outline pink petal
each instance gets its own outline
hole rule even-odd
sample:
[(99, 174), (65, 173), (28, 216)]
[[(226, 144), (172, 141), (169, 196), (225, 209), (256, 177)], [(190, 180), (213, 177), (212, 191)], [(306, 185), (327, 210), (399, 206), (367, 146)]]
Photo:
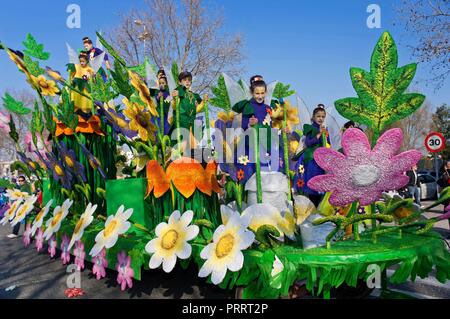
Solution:
[(328, 172), (332, 172), (336, 170), (338, 170), (338, 168), (345, 160), (346, 159), (344, 155), (332, 149), (322, 147), (317, 149), (314, 153), (314, 158), (318, 165), (323, 169)]
[(370, 144), (365, 133), (359, 130), (360, 129), (350, 128), (345, 131), (342, 137), (342, 145), (344, 153), (347, 157), (366, 157), (370, 154), (371, 148)]
[(378, 200), (381, 197), (382, 191), (377, 191), (379, 192), (373, 192), (369, 193), (364, 197), (362, 197), (359, 201), (360, 205), (362, 206), (366, 206), (371, 204)]
[(326, 192), (331, 191), (335, 188), (337, 180), (335, 179), (333, 175), (328, 174), (326, 175), (322, 175), (316, 176), (311, 179), (307, 182), (308, 187), (309, 187), (314, 190), (320, 192)]
[(388, 179), (384, 180), (383, 181), (382, 190), (384, 191), (397, 190), (403, 187), (408, 183), (409, 179), (409, 177), (405, 175), (397, 174)]
[(394, 156), (399, 150), (402, 144), (403, 140), (403, 134), (402, 130), (398, 128), (394, 128), (387, 131), (379, 138), (373, 150), (374, 154), (375, 153), (383, 154), (383, 156), (390, 158)]
[(329, 199), (330, 204), (334, 206), (345, 206), (349, 204), (358, 199), (358, 197), (355, 193), (345, 189), (343, 190), (338, 189), (334, 191), (333, 191)]
[(411, 169), (413, 165), (417, 164), (418, 161), (422, 158), (422, 154), (420, 151), (414, 150), (410, 150), (401, 153), (393, 157), (391, 160), (393, 164), (392, 168), (397, 172), (401, 172), (402, 173), (407, 171)]

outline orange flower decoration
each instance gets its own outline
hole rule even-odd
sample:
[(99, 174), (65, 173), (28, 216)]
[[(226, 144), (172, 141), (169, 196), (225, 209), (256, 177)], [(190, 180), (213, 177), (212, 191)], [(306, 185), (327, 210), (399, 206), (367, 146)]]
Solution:
[[(92, 115), (87, 121), (82, 117), (78, 115), (78, 125), (76, 129), (76, 133), (80, 133), (79, 132), (87, 134), (92, 134), (94, 133), (101, 136), (106, 136), (101, 129), (101, 125), (100, 118), (96, 115)], [(54, 116), (53, 119), (56, 123), (56, 127), (55, 136), (57, 137), (61, 135), (73, 135), (74, 133), (72, 129), (68, 127), (62, 122), (57, 120)]]
[(243, 169), (240, 169), (237, 173), (237, 177), (238, 181), (240, 181), (245, 177), (245, 173), (244, 173)]
[(297, 186), (300, 188), (304, 187), (305, 183), (304, 180), (300, 179), (297, 181)]
[(208, 163), (205, 169), (202, 166), (198, 161), (190, 158), (183, 157), (171, 163), (165, 173), (161, 166), (154, 160), (148, 162), (147, 167), (147, 180), (148, 178), (147, 197), (153, 189), (155, 198), (158, 198), (165, 194), (170, 188), (170, 184), (172, 182), (175, 187), (184, 197), (188, 198), (198, 189), (202, 192), (210, 196), (213, 192), (220, 193), (221, 191), (216, 178), (216, 174), (217, 164), (213, 162)]

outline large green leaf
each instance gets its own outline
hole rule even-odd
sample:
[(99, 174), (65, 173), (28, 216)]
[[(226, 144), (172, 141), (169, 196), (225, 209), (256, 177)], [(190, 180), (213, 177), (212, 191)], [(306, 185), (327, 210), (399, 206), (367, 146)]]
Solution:
[(210, 98), (210, 103), (215, 106), (228, 112), (231, 110), (231, 105), (227, 91), (224, 78), (221, 74), (218, 79), (217, 86), (211, 88), (213, 95), (214, 93), (214, 98)]
[(416, 93), (404, 94), (414, 77), (416, 70), (416, 63), (410, 64), (397, 68), (398, 60), (397, 49), (394, 41), (388, 32), (384, 32), (378, 41), (372, 54), (370, 66), (370, 73), (360, 68), (351, 68), (350, 73), (352, 84), (358, 96), (357, 98), (346, 98), (335, 101), (335, 106), (337, 110), (342, 116), (359, 123), (364, 124), (373, 129), (375, 137), (379, 135), (386, 127), (394, 122), (406, 117), (416, 111), (423, 103), (425, 96)]
[(24, 107), (24, 103), (16, 100), (10, 95), (7, 93), (4, 94), (6, 95), (2, 98), (4, 107), (10, 112), (13, 113), (20, 115), (25, 115), (30, 113), (32, 111), (28, 108)]
[(46, 52), (44, 52), (44, 48), (43, 44), (39, 44), (31, 34), (27, 34), (26, 40), (22, 43), (26, 48), (23, 52), (28, 55), (36, 58), (42, 60), (48, 60), (50, 56), (50, 53)]
[(116, 91), (129, 99), (133, 93), (133, 89), (130, 85), (128, 81), (129, 79), (128, 73), (125, 67), (122, 66), (118, 60), (114, 60), (114, 71), (111, 71), (111, 73), (113, 80), (112, 86)]
[(72, 100), (71, 100), (68, 92), (64, 90), (62, 94), (62, 103), (61, 108), (60, 119), (66, 126), (70, 128), (74, 131), (78, 125), (78, 117), (75, 112), (74, 108), (74, 104)]
[(108, 52), (109, 54), (115, 58), (115, 61), (118, 61), (121, 65), (125, 67), (126, 65), (125, 61), (123, 59), (115, 50), (103, 37), (99, 32), (96, 32), (96, 34), (99, 40), (104, 47)]
[(109, 81), (105, 82), (100, 74), (96, 74), (96, 81), (91, 81), (90, 86), (91, 84), (91, 89), (92, 95), (94, 100), (97, 100), (105, 103), (108, 102), (113, 99), (117, 96), (111, 89), (111, 82)]
[(284, 85), (283, 83), (279, 82), (278, 82), (275, 87), (273, 94), (273, 97), (277, 99), (286, 98), (294, 94), (295, 94), (295, 90), (290, 90), (290, 85)]
[(29, 56), (25, 55), (23, 60), (25, 65), (27, 69), (33, 76), (37, 77), (45, 72), (39, 65), (39, 62), (37, 61), (32, 60)]

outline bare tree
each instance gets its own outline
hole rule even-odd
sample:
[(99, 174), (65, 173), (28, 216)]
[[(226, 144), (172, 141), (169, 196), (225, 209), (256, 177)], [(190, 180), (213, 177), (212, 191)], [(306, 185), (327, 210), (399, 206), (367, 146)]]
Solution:
[(398, 9), (401, 18), (407, 32), (411, 34), (411, 39), (417, 39), (417, 43), (412, 43), (408, 45), (411, 48), (413, 56), (421, 62), (430, 63), (431, 67), (431, 77), (425, 82), (435, 85), (435, 90), (442, 87), (450, 73), (450, 0), (403, 0), (402, 7)]
[(148, 57), (158, 66), (169, 65), (173, 62), (177, 62), (180, 70), (190, 71), (196, 77), (194, 85), (196, 89), (202, 92), (214, 82), (219, 74), (224, 71), (234, 75), (241, 72), (241, 63), (243, 56), (241, 52), (242, 40), (241, 35), (229, 35), (222, 32), (223, 22), (223, 16), (217, 11), (207, 10), (203, 0), (147, 0), (145, 9), (133, 10), (123, 16), (121, 24), (106, 36), (130, 65), (135, 65), (143, 62), (143, 56)]

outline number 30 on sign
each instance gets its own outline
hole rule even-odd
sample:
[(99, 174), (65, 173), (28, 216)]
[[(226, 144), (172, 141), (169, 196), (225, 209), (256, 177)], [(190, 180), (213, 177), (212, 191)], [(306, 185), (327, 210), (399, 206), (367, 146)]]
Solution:
[(433, 132), (429, 134), (428, 134), (426, 138), (425, 139), (425, 145), (428, 151), (434, 153), (442, 151), (445, 147), (445, 140), (444, 135), (438, 132)]

